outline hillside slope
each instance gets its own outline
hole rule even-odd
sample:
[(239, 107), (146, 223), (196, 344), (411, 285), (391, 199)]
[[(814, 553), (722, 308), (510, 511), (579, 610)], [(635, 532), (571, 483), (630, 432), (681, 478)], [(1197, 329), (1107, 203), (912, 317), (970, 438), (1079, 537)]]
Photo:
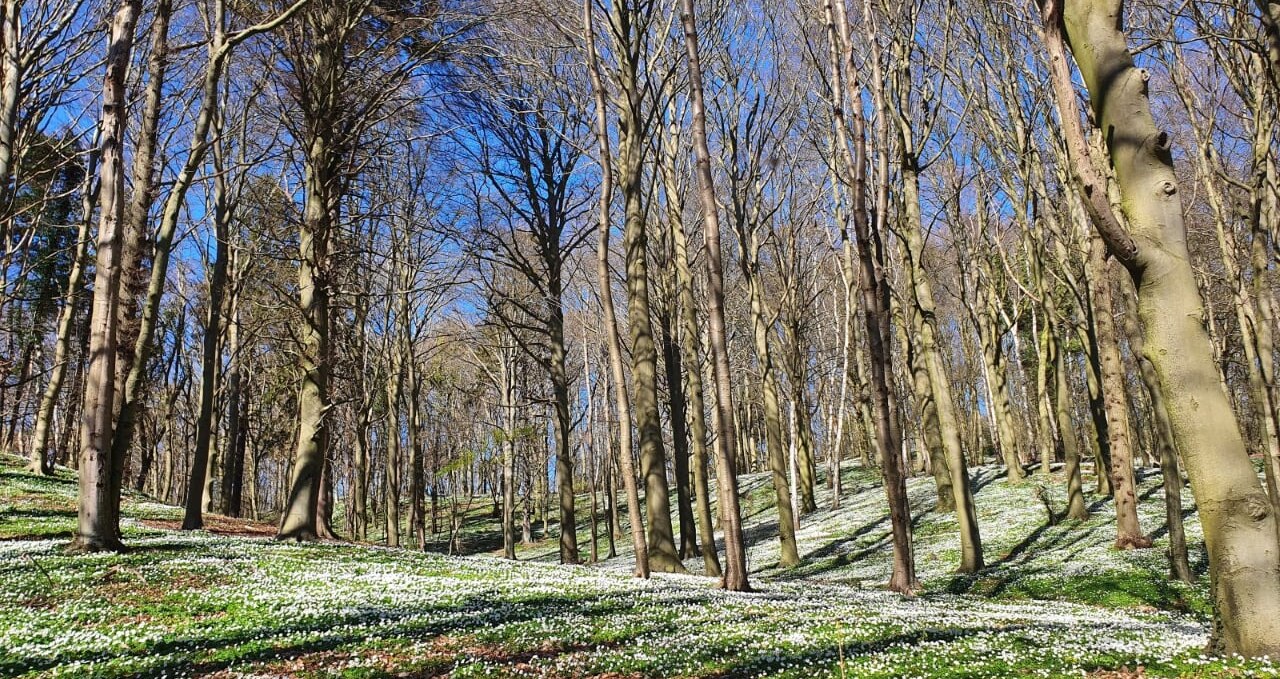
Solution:
[[(954, 548), (948, 517), (928, 511), (932, 493), (925, 478), (911, 484), (925, 594), (909, 600), (877, 589), (888, 562), (882, 494), (870, 475), (850, 469), (844, 509), (805, 517), (800, 540), (805, 565), (784, 573), (771, 568), (777, 553), (764, 479), (745, 478), (756, 592), (730, 595), (701, 576), (658, 576), (646, 582), (627, 577), (627, 555), (590, 568), (548, 565), (551, 546), (545, 542), (522, 550), (525, 561), (513, 563), (486, 556), (457, 557), (343, 544), (293, 545), (258, 537), (251, 522), (218, 524), (235, 536), (167, 530), (181, 511), (131, 495), (126, 502), (128, 554), (69, 557), (61, 549), (74, 521), (74, 478), (64, 472), (52, 480), (26, 476), (11, 457), (0, 461), (0, 676), (439, 676), (996, 677), (1141, 676), (1117, 670), (1142, 666), (1142, 676), (1280, 676), (1271, 663), (1204, 659), (1203, 585), (1182, 588), (1163, 581), (1163, 556), (1156, 550), (1123, 554), (1112, 551), (1105, 503), (1095, 503), (1096, 517), (1087, 523), (1050, 525), (1033, 483), (1013, 488), (980, 469), (978, 496), (992, 569), (969, 579), (949, 576)], [(1159, 530), (1159, 495), (1145, 479), (1144, 528)], [(467, 532), (486, 528), (479, 512)], [(1029, 597), (1057, 598), (1051, 607)]]

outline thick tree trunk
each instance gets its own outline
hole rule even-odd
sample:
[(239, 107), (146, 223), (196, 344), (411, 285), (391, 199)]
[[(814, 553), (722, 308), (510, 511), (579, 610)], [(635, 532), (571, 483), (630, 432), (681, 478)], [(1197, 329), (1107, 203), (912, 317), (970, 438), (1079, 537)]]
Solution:
[(1172, 578), (1188, 583), (1195, 582), (1189, 563), (1182, 513), (1181, 491), (1183, 483), (1179, 468), (1174, 434), (1153, 365), (1144, 350), (1144, 340), (1140, 326), (1136, 295), (1128, 286), (1122, 286), (1125, 305), (1125, 318), (1124, 327), (1128, 337), (1130, 349), (1138, 364), (1140, 376), (1151, 402), (1157, 437), (1157, 446), (1163, 484), (1166, 521), (1170, 542), (1168, 556)]
[(1199, 509), (1209, 559), (1215, 609), (1222, 626), (1218, 644), (1223, 650), (1249, 656), (1280, 655), (1280, 548), (1277, 544), (1275, 514), (1250, 462), (1231, 404), (1218, 386), (1212, 348), (1204, 324), (1204, 310), (1189, 257), (1178, 184), (1173, 170), (1170, 135), (1156, 127), (1147, 97), (1147, 73), (1135, 67), (1122, 28), (1122, 0), (1069, 0), (1062, 15), (1052, 1), (1046, 9), (1046, 36), (1053, 65), (1055, 90), (1070, 146), (1076, 148), (1076, 166), (1089, 162), (1079, 152), (1083, 141), (1059, 35), (1063, 24), (1101, 128), (1110, 132), (1105, 136), (1129, 226), (1127, 232), (1106, 231), (1109, 247), (1128, 265), (1138, 291), (1138, 308), (1144, 326), (1145, 352), (1155, 369), (1173, 430), (1176, 447), (1184, 457)]
[(782, 437), (782, 417), (777, 384), (769, 342), (769, 328), (758, 273), (749, 269), (759, 265), (754, 236), (739, 232), (739, 238), (744, 241), (743, 267), (750, 295), (753, 344), (761, 377), (761, 396), (764, 420), (766, 455), (774, 489), (780, 544), (779, 567), (786, 568), (798, 565), (800, 561), (795, 537), (796, 529), (794, 508), (791, 490), (788, 483), (788, 460)]
[(316, 520), (321, 477), (327, 453), (329, 396), (328, 282), (325, 275), (332, 214), (329, 192), (332, 181), (325, 169), (331, 161), (332, 150), (327, 140), (317, 136), (309, 141), (305, 163), (305, 207), (300, 229), (298, 280), (299, 308), (302, 318), (298, 359), (302, 377), (298, 401), (298, 435), (288, 492), (277, 538), (303, 541), (316, 540), (319, 536)]
[(120, 280), (122, 222), (124, 217), (123, 191), (124, 187), (123, 154), (126, 119), (126, 77), (132, 53), (134, 32), (140, 8), (140, 0), (123, 0), (117, 7), (112, 20), (103, 91), (103, 111), (100, 126), (101, 134), (99, 207), (100, 211), (93, 301), (89, 335), (89, 364), (85, 379), (84, 413), (80, 431), (78, 522), (71, 549), (77, 551), (122, 550), (112, 488), (113, 453), (112, 445), (115, 392), (116, 325), (115, 318)]

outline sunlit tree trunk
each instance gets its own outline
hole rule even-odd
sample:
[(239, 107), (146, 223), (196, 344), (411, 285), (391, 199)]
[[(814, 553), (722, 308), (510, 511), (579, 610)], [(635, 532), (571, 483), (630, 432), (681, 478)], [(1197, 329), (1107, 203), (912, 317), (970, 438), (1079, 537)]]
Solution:
[(584, 31), (586, 35), (588, 68), (595, 102), (596, 116), (595, 134), (597, 141), (601, 171), (600, 200), (598, 222), (597, 277), (614, 391), (614, 400), (619, 426), (619, 465), (627, 496), (628, 514), (635, 558), (635, 573), (637, 577), (648, 578), (650, 573), (648, 550), (643, 522), (639, 507), (639, 494), (632, 460), (631, 405), (627, 394), (621, 342), (612, 297), (612, 280), (609, 263), (609, 242), (612, 223), (610, 215), (613, 190), (613, 174), (607, 120), (607, 96), (599, 71), (599, 57), (595, 42), (594, 11), (591, 0), (584, 0), (583, 11)]
[(692, 129), (700, 200), (703, 210), (703, 228), (706, 251), (709, 340), (712, 357), (715, 402), (712, 411), (712, 427), (716, 433), (716, 472), (720, 522), (725, 544), (725, 561), (721, 584), (727, 591), (749, 591), (738, 492), (736, 454), (737, 444), (731, 378), (725, 329), (723, 269), (720, 239), (719, 208), (712, 179), (710, 153), (707, 142), (703, 83), (694, 0), (681, 0), (681, 21), (684, 34), (689, 76), (689, 95), (693, 118)]
[(89, 364), (85, 379), (84, 412), (80, 435), (78, 521), (72, 549), (78, 551), (122, 550), (112, 492), (112, 444), (115, 391), (116, 324), (115, 319), (120, 281), (122, 223), (124, 218), (123, 190), (124, 186), (123, 152), (126, 120), (126, 77), (132, 53), (134, 33), (140, 8), (140, 0), (124, 0), (117, 6), (112, 19), (103, 90), (103, 111), (101, 121), (99, 215), (93, 301), (89, 333)]
[(1109, 248), (1129, 269), (1138, 291), (1138, 306), (1144, 329), (1144, 352), (1156, 370), (1177, 446), (1186, 463), (1205, 536), (1216, 613), (1222, 625), (1216, 643), (1222, 650), (1247, 656), (1280, 655), (1280, 548), (1277, 544), (1274, 511), (1251, 464), (1231, 405), (1217, 383), (1213, 352), (1204, 324), (1204, 310), (1190, 261), (1178, 183), (1173, 169), (1170, 134), (1156, 127), (1147, 96), (1148, 73), (1135, 67), (1122, 26), (1123, 0), (1068, 0), (1064, 8), (1052, 0), (1045, 2), (1045, 34), (1061, 121), (1078, 170), (1093, 171), (1080, 123), (1061, 38), (1063, 27), (1088, 91), (1099, 127), (1105, 131), (1110, 162), (1120, 189), (1127, 228), (1118, 223), (1095, 176), (1078, 176), (1084, 199)]

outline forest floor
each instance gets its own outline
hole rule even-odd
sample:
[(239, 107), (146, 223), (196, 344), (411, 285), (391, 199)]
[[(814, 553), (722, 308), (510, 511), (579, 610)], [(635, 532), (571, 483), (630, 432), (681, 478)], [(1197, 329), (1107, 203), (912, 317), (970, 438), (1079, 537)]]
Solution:
[[(958, 547), (953, 516), (933, 511), (932, 479), (911, 480), (918, 569), (926, 589), (912, 599), (885, 592), (891, 557), (883, 491), (870, 471), (846, 468), (843, 508), (832, 511), (824, 488), (817, 497), (821, 509), (802, 518), (801, 567), (777, 570), (776, 522), (767, 478), (745, 475), (743, 504), (755, 593), (725, 593), (702, 575), (700, 557), (687, 560), (692, 575), (658, 575), (646, 582), (629, 577), (631, 562), (619, 535), (619, 557), (586, 567), (555, 566), (555, 538), (522, 547), (518, 563), (483, 554), (458, 556), (337, 543), (299, 545), (273, 542), (269, 524), (213, 517), (208, 532), (176, 532), (181, 510), (132, 493), (125, 499), (123, 530), (128, 553), (69, 557), (63, 549), (75, 525), (75, 479), (66, 469), (49, 479), (27, 475), (16, 458), (0, 455), (0, 676), (305, 677), (817, 677), (1205, 677), (1280, 676), (1280, 664), (1201, 655), (1209, 633), (1201, 533), (1188, 500), (1187, 528), (1200, 581), (1189, 586), (1168, 581), (1159, 474), (1142, 472), (1142, 525), (1156, 537), (1156, 549), (1122, 553), (1111, 548), (1113, 517), (1109, 503), (1090, 495), (1093, 518), (1084, 522), (1059, 521), (1046, 506), (1062, 511), (1061, 478), (1008, 485), (994, 468), (976, 469), (974, 482), (989, 567), (975, 576), (954, 576)], [(496, 524), (489, 507), (471, 507), (459, 540), (467, 551), (490, 550)]]

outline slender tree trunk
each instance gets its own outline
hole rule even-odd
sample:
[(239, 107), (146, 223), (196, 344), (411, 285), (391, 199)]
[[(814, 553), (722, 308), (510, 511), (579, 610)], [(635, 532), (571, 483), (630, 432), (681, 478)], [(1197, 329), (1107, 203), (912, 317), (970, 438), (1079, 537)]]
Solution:
[(698, 552), (698, 545), (694, 517), (689, 461), (686, 403), (682, 387), (682, 375), (680, 355), (672, 334), (670, 307), (674, 305), (674, 300), (667, 300), (667, 307), (659, 315), (662, 348), (667, 385), (672, 439), (673, 469), (675, 476), (677, 495), (677, 513), (680, 535), (678, 550), (681, 561)]
[(401, 429), (400, 408), (400, 398), (401, 382), (403, 375), (399, 358), (393, 354), (389, 359), (390, 367), (385, 388), (387, 395), (387, 419), (384, 436), (385, 440), (386, 456), (385, 482), (384, 491), (386, 546), (391, 547), (400, 547), (400, 526), (399, 505), (400, 483), (400, 433)]
[(224, 299), (228, 275), (231, 215), (224, 171), (220, 138), (214, 144), (215, 170), (214, 195), (215, 258), (209, 278), (209, 291), (207, 317), (202, 345), (201, 385), (194, 456), (189, 480), (188, 493), (182, 529), (197, 530), (203, 527), (202, 511), (212, 511), (211, 473), (213, 465), (211, 446), (214, 435), (214, 406), (221, 365), (220, 340)]
[(715, 403), (712, 412), (712, 425), (716, 433), (717, 486), (721, 524), (725, 545), (725, 567), (720, 583), (728, 591), (749, 591), (738, 489), (735, 456), (737, 441), (734, 428), (734, 410), (725, 326), (723, 270), (718, 207), (711, 173), (710, 154), (707, 142), (703, 83), (693, 0), (681, 0), (681, 20), (684, 33), (689, 75), (689, 95), (693, 118), (692, 128), (700, 199), (703, 209), (705, 247), (707, 254), (709, 332), (715, 378)]
[(1067, 364), (1064, 356), (1065, 352), (1061, 343), (1055, 343), (1053, 352), (1054, 366), (1056, 419), (1063, 447), (1067, 485), (1068, 502), (1067, 517), (1081, 522), (1089, 518), (1089, 513), (1084, 500), (1082, 476), (1080, 467), (1081, 456), (1071, 416), (1073, 396), (1068, 379)]
[(95, 134), (94, 147), (87, 156), (84, 167), (85, 177), (80, 189), (82, 213), (77, 233), (75, 249), (59, 316), (49, 380), (42, 395), (30, 444), (30, 472), (45, 475), (53, 470), (48, 454), (49, 440), (53, 428), (55, 411), (66, 376), (79, 299), (81, 295), (86, 266), (94, 201), (98, 198), (94, 178), (97, 172), (100, 139)]
[[(228, 418), (227, 450), (223, 460), (223, 487), (220, 510), (225, 516), (240, 517), (242, 506), (246, 431), (243, 422), (242, 400), (243, 382), (240, 330), (240, 295), (236, 289), (241, 270), (233, 266), (235, 280), (230, 282), (233, 289), (229, 308), (227, 334), (227, 348), (229, 359), (227, 374), (228, 394), (227, 414)], [(364, 490), (367, 479), (360, 474), (367, 474), (360, 465), (356, 465), (357, 480), (352, 490), (359, 489), (360, 504), (355, 513), (357, 520), (362, 522), (357, 538), (365, 539), (364, 525), (368, 523), (364, 511)], [(363, 438), (357, 443), (357, 449), (366, 453), (368, 429), (367, 421), (356, 435)], [(233, 251), (233, 260), (241, 260), (240, 252)]]
[(504, 558), (515, 560), (515, 468), (516, 412), (515, 395), (516, 381), (514, 347), (503, 346), (499, 350), (501, 361), (501, 401), (500, 406), (503, 412), (504, 434), (502, 445), (503, 456), (502, 465), (503, 502), (502, 513)]
[[(910, 513), (901, 454), (901, 432), (894, 393), (890, 384), (892, 365), (889, 342), (890, 324), (890, 292), (885, 276), (885, 248), (880, 236), (888, 204), (887, 161), (882, 151), (877, 168), (881, 183), (876, 187), (875, 200), (876, 223), (872, 225), (867, 202), (868, 187), (865, 120), (860, 106), (850, 107), (852, 134), (847, 123), (843, 79), (844, 73), (855, 74), (852, 43), (844, 3), (826, 0), (824, 9), (830, 46), (830, 78), (837, 145), (843, 157), (844, 182), (853, 200), (852, 216), (860, 265), (861, 306), (865, 319), (869, 359), (871, 399), (875, 420), (876, 440), (890, 513), (891, 532), (894, 549), (893, 571), (887, 588), (900, 593), (913, 593), (920, 585), (915, 573)], [(885, 142), (883, 98), (876, 89), (874, 98), (880, 121), (877, 137)], [(881, 79), (878, 62), (873, 62), (873, 79)]]
[(596, 114), (595, 129), (602, 175), (598, 221), (597, 277), (611, 372), (613, 378), (615, 407), (619, 424), (619, 462), (627, 497), (628, 513), (635, 559), (635, 573), (637, 577), (648, 578), (650, 573), (649, 559), (644, 526), (639, 507), (639, 494), (632, 461), (631, 418), (631, 404), (626, 392), (625, 372), (622, 361), (622, 349), (612, 297), (612, 278), (609, 265), (609, 240), (612, 222), (610, 215), (613, 190), (612, 166), (607, 121), (607, 97), (599, 71), (593, 16), (594, 12), (591, 0), (584, 0), (583, 11), (584, 28), (587, 38), (588, 64), (595, 102)]
[(1117, 531), (1116, 546), (1121, 549), (1144, 548), (1152, 546), (1151, 540), (1144, 535), (1138, 522), (1136, 489), (1130, 443), (1130, 430), (1126, 400), (1124, 369), (1120, 354), (1113, 315), (1112, 281), (1107, 264), (1105, 246), (1100, 237), (1095, 235), (1092, 241), (1089, 262), (1089, 286), (1094, 307), (1094, 320), (1102, 373), (1102, 385), (1109, 437), (1110, 465), (1108, 472), (1117, 514)]
[(899, 134), (903, 157), (902, 170), (904, 185), (904, 199), (907, 214), (906, 249), (910, 264), (907, 268), (912, 284), (912, 302), (915, 306), (921, 359), (927, 371), (937, 418), (938, 431), (943, 452), (958, 520), (961, 543), (961, 561), (958, 572), (971, 573), (982, 569), (984, 565), (981, 536), (960, 435), (960, 426), (951, 393), (951, 387), (938, 345), (937, 313), (931, 284), (925, 273), (923, 264), (924, 248), (923, 218), (920, 206), (918, 164), (910, 143), (911, 131), (904, 128)]
[[(678, 295), (677, 304), (680, 318), (678, 340), (686, 371), (683, 385), (689, 404), (688, 412), (692, 445), (692, 470), (696, 512), (705, 574), (719, 578), (722, 573), (716, 550), (710, 500), (707, 464), (707, 429), (701, 363), (698, 350), (699, 327), (696, 316), (696, 308), (692, 288), (693, 280), (689, 262), (688, 245), (682, 218), (676, 221), (674, 213), (671, 225), (674, 262)], [(668, 180), (668, 196), (675, 194), (673, 181)], [(667, 147), (674, 146), (676, 140), (671, 139)]]

